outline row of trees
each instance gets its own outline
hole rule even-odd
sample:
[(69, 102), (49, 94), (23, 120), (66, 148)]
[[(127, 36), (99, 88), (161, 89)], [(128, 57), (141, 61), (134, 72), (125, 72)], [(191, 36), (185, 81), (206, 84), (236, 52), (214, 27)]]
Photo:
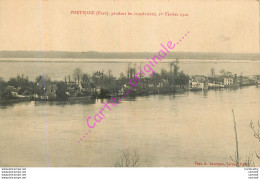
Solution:
[[(137, 87), (137, 92), (141, 93), (150, 91), (155, 92), (174, 92), (179, 90), (177, 89), (187, 88), (189, 84), (190, 76), (179, 70), (179, 63), (178, 60), (169, 63), (169, 69), (161, 69), (160, 73), (154, 72), (151, 77), (144, 76), (141, 72), (142, 64), (139, 65), (140, 72), (135, 64), (129, 63), (125, 73), (121, 72), (117, 79), (109, 69), (107, 72), (101, 71), (97, 71), (91, 74), (83, 72), (80, 68), (76, 68), (70, 75), (66, 75), (63, 80), (53, 82), (49, 76), (39, 75), (34, 81), (30, 81), (28, 77), (22, 74), (15, 77), (11, 77), (7, 82), (0, 78), (0, 94), (2, 98), (12, 98), (14, 97), (11, 92), (13, 90), (11, 87), (15, 88), (16, 92), (21, 95), (32, 96), (36, 94), (40, 96), (47, 95), (60, 99), (65, 99), (70, 96), (76, 96), (76, 97), (93, 95), (97, 90), (100, 95), (99, 97), (105, 97), (111, 94), (116, 94), (125, 85), (130, 86), (129, 82), (137, 73), (141, 74), (141, 83)], [(214, 81), (221, 81), (225, 77), (234, 77), (234, 79), (238, 79), (241, 84), (244, 80), (242, 75), (237, 77), (228, 71), (220, 70), (221, 76), (215, 76), (215, 70), (213, 67), (210, 71), (211, 75), (210, 79)], [(160, 90), (156, 88), (160, 86)]]
[(17, 91), (20, 94), (24, 93), (26, 91), (30, 92), (28, 93), (33, 93), (32, 89), (34, 88), (35, 84), (33, 82), (29, 81), (28, 76), (20, 75), (15, 76), (17, 77), (12, 77), (6, 82), (2, 79), (4, 78), (0, 78), (0, 97), (8, 99), (13, 99), (15, 98), (12, 94), (11, 92), (12, 88), (8, 88), (8, 86), (10, 86), (14, 88), (18, 88)]
[[(22, 74), (15, 77), (11, 77), (7, 82), (0, 78), (0, 93), (1, 97), (8, 98), (12, 98), (11, 91), (13, 90), (10, 86), (16, 89), (16, 92), (21, 95), (34, 95), (32, 94), (44, 95), (48, 88), (52, 87), (56, 94), (58, 98), (64, 99), (68, 94), (69, 91), (72, 95), (79, 96), (89, 95), (91, 90), (99, 88), (102, 89), (101, 92), (106, 93), (115, 93), (122, 88), (123, 85), (129, 85), (130, 79), (134, 77), (138, 73), (135, 63), (133, 67), (129, 62), (128, 68), (125, 74), (121, 72), (118, 78), (113, 75), (111, 70), (105, 73), (104, 71), (97, 71), (92, 74), (84, 73), (80, 68), (76, 68), (71, 75), (64, 76), (64, 80), (58, 81), (52, 81), (49, 76), (40, 75), (33, 81), (29, 81), (29, 77)], [(156, 86), (160, 83), (166, 83), (171, 90), (175, 90), (175, 85), (187, 85), (189, 80), (189, 76), (179, 71), (178, 60), (176, 62), (172, 62), (169, 66), (169, 70), (162, 69), (160, 73), (154, 73), (151, 77), (147, 77), (141, 76), (142, 82), (142, 87), (145, 88), (149, 86)]]
[[(10, 92), (6, 93), (7, 86), (12, 86), (19, 89), (18, 94), (30, 95), (35, 94), (42, 95), (51, 84), (55, 84), (55, 91), (57, 96), (63, 98), (68, 92), (76, 96), (80, 96), (89, 95), (92, 90), (97, 88), (102, 89), (102, 92), (107, 93), (115, 93), (122, 88), (123, 85), (129, 85), (130, 79), (134, 77), (137, 73), (140, 73), (142, 81), (137, 88), (139, 90), (143, 89), (147, 91), (149, 87), (154, 86), (152, 87), (162, 86), (171, 92), (176, 91), (176, 88), (181, 88), (187, 86), (189, 82), (190, 77), (182, 71), (179, 71), (179, 64), (178, 60), (169, 63), (169, 69), (161, 69), (160, 73), (154, 72), (152, 76), (150, 77), (143, 76), (141, 72), (139, 72), (136, 64), (129, 63), (127, 69), (125, 73), (121, 72), (117, 79), (113, 74), (111, 70), (106, 72), (102, 71), (97, 71), (91, 74), (83, 72), (80, 68), (76, 68), (71, 74), (64, 77), (64, 80), (58, 81), (52, 81), (50, 77), (41, 75), (37, 77), (34, 81), (29, 81), (28, 76), (23, 75), (18, 75), (15, 77), (10, 78), (7, 82), (0, 78), (0, 93), (3, 96), (10, 96)], [(231, 76), (233, 75), (230, 71), (220, 70), (221, 76)], [(213, 78), (215, 75), (215, 70), (213, 67), (210, 71)], [(142, 63), (138, 66), (142, 69)]]
[[(72, 75), (66, 76), (64, 78), (64, 82), (67, 83), (75, 82), (79, 85), (80, 85), (84, 88), (94, 88), (98, 87), (107, 89), (111, 92), (113, 92), (120, 89), (124, 84), (129, 84), (129, 80), (135, 76), (138, 72), (136, 64), (132, 65), (129, 63), (127, 68), (126, 75), (122, 72), (120, 73), (119, 78), (114, 77), (111, 70), (110, 70), (106, 73), (103, 72), (105, 71), (98, 71), (92, 74), (92, 75), (85, 73), (83, 73), (81, 69), (77, 68), (73, 71)], [(154, 85), (155, 86), (163, 82), (167, 82), (172, 90), (175, 90), (176, 86), (176, 85), (185, 86), (183, 85), (188, 85), (189, 79), (190, 77), (182, 72), (184, 71), (179, 72), (178, 61), (177, 59), (175, 62), (171, 62), (169, 65), (170, 68), (168, 72), (166, 69), (162, 69), (160, 74), (155, 72), (151, 77), (144, 77), (140, 71), (141, 77), (141, 79), (145, 79), (141, 82), (144, 83), (142, 86), (146, 86), (150, 84)], [(142, 69), (142, 63), (139, 68)]]

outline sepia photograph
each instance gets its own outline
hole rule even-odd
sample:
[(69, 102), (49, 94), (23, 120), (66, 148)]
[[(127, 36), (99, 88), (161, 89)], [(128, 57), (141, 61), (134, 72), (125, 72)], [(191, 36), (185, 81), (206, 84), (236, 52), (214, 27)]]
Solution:
[[(179, 173), (185, 173), (191, 177), (204, 177), (203, 173), (209, 172), (206, 178), (228, 176), (254, 179), (258, 178), (258, 167), (260, 167), (260, 40), (260, 0), (135, 0), (131, 1), (119, 0), (104, 0), (100, 1), (84, 0), (12, 0), (0, 0), (0, 155), (1, 179), (62, 178), (90, 178), (89, 173), (103, 174), (102, 178), (107, 177), (150, 178), (164, 177), (160, 173), (167, 174), (166, 170), (171, 173), (165, 178), (180, 177)], [(124, 172), (125, 167), (134, 168)], [(140, 169), (141, 174), (135, 173)], [(210, 169), (216, 169), (215, 173)]]
[[(86, 59), (51, 59), (45, 58), (44, 62), (39, 59), (30, 60), (25, 59), (1, 61), (1, 139), (1, 166), (7, 166), (102, 167), (175, 167), (218, 167), (251, 166), (259, 165), (257, 146), (259, 142), (259, 104), (260, 62), (255, 60), (219, 60), (205, 59), (206, 54), (176, 53), (171, 56), (179, 56), (174, 59), (163, 59), (154, 67), (145, 59)], [(223, 54), (230, 58), (237, 58), (238, 55)], [(191, 59), (181, 59), (188, 54)], [(208, 54), (208, 56), (220, 56), (220, 54)], [(150, 53), (143, 56), (151, 56)]]

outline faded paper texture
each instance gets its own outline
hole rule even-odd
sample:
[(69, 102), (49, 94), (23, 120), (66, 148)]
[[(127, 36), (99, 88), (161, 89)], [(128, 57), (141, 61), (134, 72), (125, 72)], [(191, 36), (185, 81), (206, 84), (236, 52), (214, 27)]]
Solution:
[(247, 167), (260, 166), (260, 124), (259, 99), (260, 67), (260, 1), (246, 0), (227, 1), (221, 0), (166, 0), (156, 1), (138, 0), (130, 1), (108, 0), (101, 1), (65, 0), (45, 0), (41, 1), (23, 0), (0, 0), (0, 167)]

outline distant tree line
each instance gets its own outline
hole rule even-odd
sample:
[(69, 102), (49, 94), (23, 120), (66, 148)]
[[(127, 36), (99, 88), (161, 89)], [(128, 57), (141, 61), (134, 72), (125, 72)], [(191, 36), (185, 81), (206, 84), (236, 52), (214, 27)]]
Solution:
[[(15, 99), (18, 95), (29, 96), (33, 98), (44, 98), (44, 96), (51, 99), (65, 100), (70, 97), (78, 97), (91, 96), (101, 98), (107, 97), (118, 94), (120, 90), (124, 89), (130, 86), (129, 81), (132, 78), (138, 73), (140, 74), (141, 83), (136, 88), (137, 92), (157, 91), (159, 90), (169, 92), (174, 92), (188, 87), (191, 77), (183, 72), (179, 70), (178, 60), (169, 63), (169, 69), (161, 69), (160, 73), (154, 72), (154, 74), (150, 77), (142, 75), (142, 73), (138, 71), (137, 65), (129, 63), (125, 73), (121, 72), (117, 79), (109, 69), (107, 72), (101, 71), (97, 71), (91, 74), (83, 72), (81, 68), (77, 68), (69, 75), (65, 75), (63, 80), (58, 81), (52, 80), (48, 75), (40, 75), (36, 77), (34, 81), (30, 81), (28, 77), (23, 74), (12, 77), (7, 81), (5, 81), (0, 77), (0, 97), (6, 99)], [(224, 70), (220, 70), (221, 76), (225, 77), (232, 76), (232, 73)], [(213, 67), (210, 71), (212, 78), (215, 78), (215, 70)], [(242, 82), (242, 73), (240, 76)]]

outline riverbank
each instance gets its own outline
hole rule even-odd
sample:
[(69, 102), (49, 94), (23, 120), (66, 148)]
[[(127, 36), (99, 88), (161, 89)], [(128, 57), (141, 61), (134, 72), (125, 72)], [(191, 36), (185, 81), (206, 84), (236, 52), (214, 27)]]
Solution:
[[(79, 104), (83, 103), (85, 104), (90, 103), (94, 103), (96, 99), (102, 99), (119, 98), (123, 96), (122, 93), (118, 95), (115, 94), (111, 95), (107, 95), (104, 97), (93, 96), (75, 97), (68, 97), (68, 98), (64, 100), (54, 99), (38, 99), (31, 97), (27, 97), (12, 99), (6, 99), (0, 98), (0, 103), (15, 103), (32, 101), (39, 102), (44, 102), (48, 101), (49, 102), (53, 102), (57, 104), (67, 104), (65, 103), (74, 104)], [(135, 97), (165, 94), (176, 94), (185, 92), (189, 91), (193, 92), (217, 90), (232, 89), (240, 89), (245, 87), (254, 86), (258, 87), (258, 84), (254, 85), (233, 86), (227, 87), (216, 88), (202, 89), (192, 89), (182, 88), (170, 89), (166, 90), (160, 89), (140, 90), (140, 91), (135, 90), (131, 91), (128, 96)]]

